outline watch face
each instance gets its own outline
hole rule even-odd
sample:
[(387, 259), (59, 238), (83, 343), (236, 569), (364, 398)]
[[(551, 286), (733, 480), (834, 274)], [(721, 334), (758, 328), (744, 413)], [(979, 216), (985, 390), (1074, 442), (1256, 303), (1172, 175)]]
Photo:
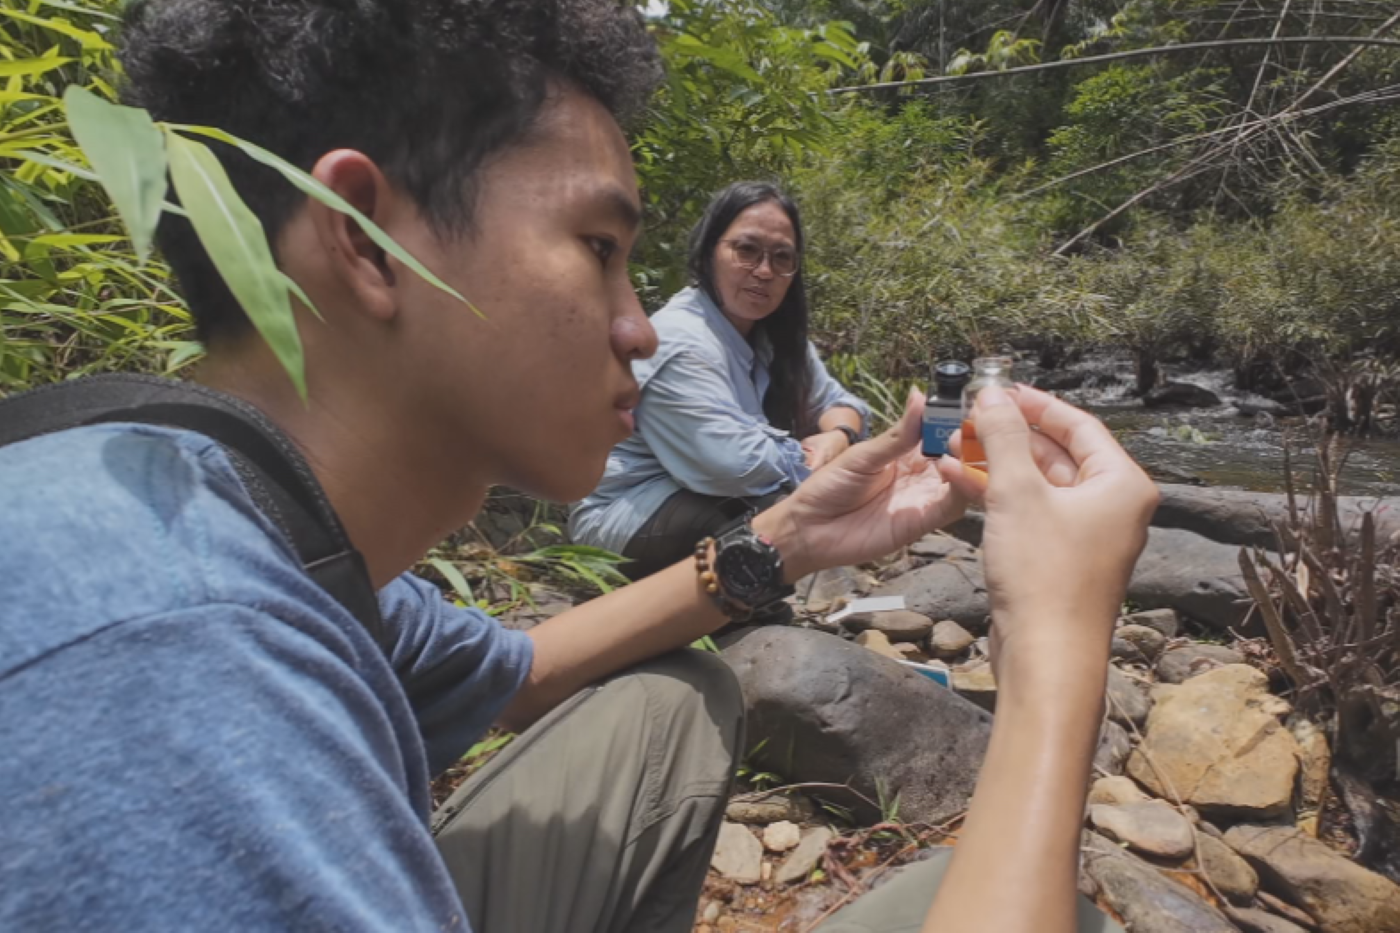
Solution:
[(735, 597), (742, 600), (749, 596), (762, 593), (769, 588), (775, 568), (773, 556), (769, 550), (756, 542), (742, 541), (727, 547), (717, 555), (716, 570), (726, 589)]

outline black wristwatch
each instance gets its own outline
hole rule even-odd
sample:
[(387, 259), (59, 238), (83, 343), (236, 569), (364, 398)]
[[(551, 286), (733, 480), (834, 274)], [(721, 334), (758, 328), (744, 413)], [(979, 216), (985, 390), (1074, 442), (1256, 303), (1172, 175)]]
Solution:
[(849, 446), (854, 446), (860, 442), (860, 437), (857, 431), (845, 425), (839, 425), (834, 429), (839, 431), (845, 435), (848, 441)]
[(752, 530), (750, 513), (715, 533), (716, 553), (714, 569), (721, 590), (726, 599), (750, 610), (750, 615), (759, 613), (794, 593), (796, 588), (784, 583), (784, 568), (781, 556), (770, 541)]

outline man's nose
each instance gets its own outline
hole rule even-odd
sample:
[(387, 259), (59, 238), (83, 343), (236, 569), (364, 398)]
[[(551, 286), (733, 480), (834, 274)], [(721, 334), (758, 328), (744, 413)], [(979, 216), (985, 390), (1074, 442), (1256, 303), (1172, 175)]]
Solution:
[(611, 340), (614, 353), (620, 358), (629, 362), (639, 360), (647, 359), (654, 355), (658, 347), (659, 339), (655, 330), (634, 293), (629, 293), (628, 308), (611, 322)]

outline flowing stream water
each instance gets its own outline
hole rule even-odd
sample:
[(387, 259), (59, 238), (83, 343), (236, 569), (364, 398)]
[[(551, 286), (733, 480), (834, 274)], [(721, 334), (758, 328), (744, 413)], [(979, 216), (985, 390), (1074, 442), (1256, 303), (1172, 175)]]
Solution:
[[(1132, 395), (1133, 371), (1131, 360), (1113, 356), (1096, 356), (1068, 368), (1090, 374), (1086, 387), (1060, 393), (1067, 399), (1098, 414), (1133, 455), (1159, 480), (1239, 488), (1255, 491), (1282, 491), (1284, 484), (1284, 441), (1287, 434), (1300, 483), (1306, 484), (1316, 463), (1313, 441), (1316, 433), (1303, 417), (1241, 416), (1239, 404), (1267, 404), (1266, 400), (1234, 389), (1230, 371), (1187, 371), (1168, 368), (1168, 379), (1196, 384), (1217, 394), (1224, 403), (1216, 408), (1146, 408)], [(1347, 453), (1340, 480), (1342, 494), (1400, 497), (1400, 437), (1343, 441)], [(1037, 374), (1033, 367), (1017, 364), (1016, 379), (1030, 382)]]

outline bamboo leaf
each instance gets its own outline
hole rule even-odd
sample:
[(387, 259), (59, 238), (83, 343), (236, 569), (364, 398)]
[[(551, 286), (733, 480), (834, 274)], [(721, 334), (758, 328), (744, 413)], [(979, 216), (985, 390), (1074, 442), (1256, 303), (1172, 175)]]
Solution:
[(72, 132), (98, 176), (129, 231), (139, 261), (144, 261), (150, 251), (167, 188), (167, 155), (161, 132), (145, 111), (107, 103), (83, 87), (69, 86), (64, 93), (64, 102)]
[(428, 561), (448, 582), (468, 606), (474, 605), (476, 600), (471, 587), (456, 566), (446, 560), (435, 558)]
[(309, 174), (266, 149), (214, 128), (178, 124), (176, 129), (213, 138), (238, 148), (251, 158), (278, 171), (292, 184), (304, 193), (326, 205), (351, 217), (378, 246), (396, 258), (429, 283), (466, 304), (475, 313), (484, 319), (485, 315), (466, 298), (429, 270), (361, 212)]
[(166, 134), (171, 173), (177, 193), (204, 248), (235, 297), (282, 364), (303, 400), (307, 397), (303, 353), (286, 282), (275, 262), (263, 228), (257, 217), (238, 196), (221, 164), (207, 146), (170, 132)]
[(0, 14), (58, 33), (78, 41), (85, 51), (107, 51), (114, 47), (97, 33), (79, 28), (62, 19), (49, 19), (10, 9), (0, 8)]
[(31, 76), (42, 74), (73, 62), (73, 58), (59, 57), (51, 58), (35, 58), (6, 61), (0, 61), (0, 77)]

